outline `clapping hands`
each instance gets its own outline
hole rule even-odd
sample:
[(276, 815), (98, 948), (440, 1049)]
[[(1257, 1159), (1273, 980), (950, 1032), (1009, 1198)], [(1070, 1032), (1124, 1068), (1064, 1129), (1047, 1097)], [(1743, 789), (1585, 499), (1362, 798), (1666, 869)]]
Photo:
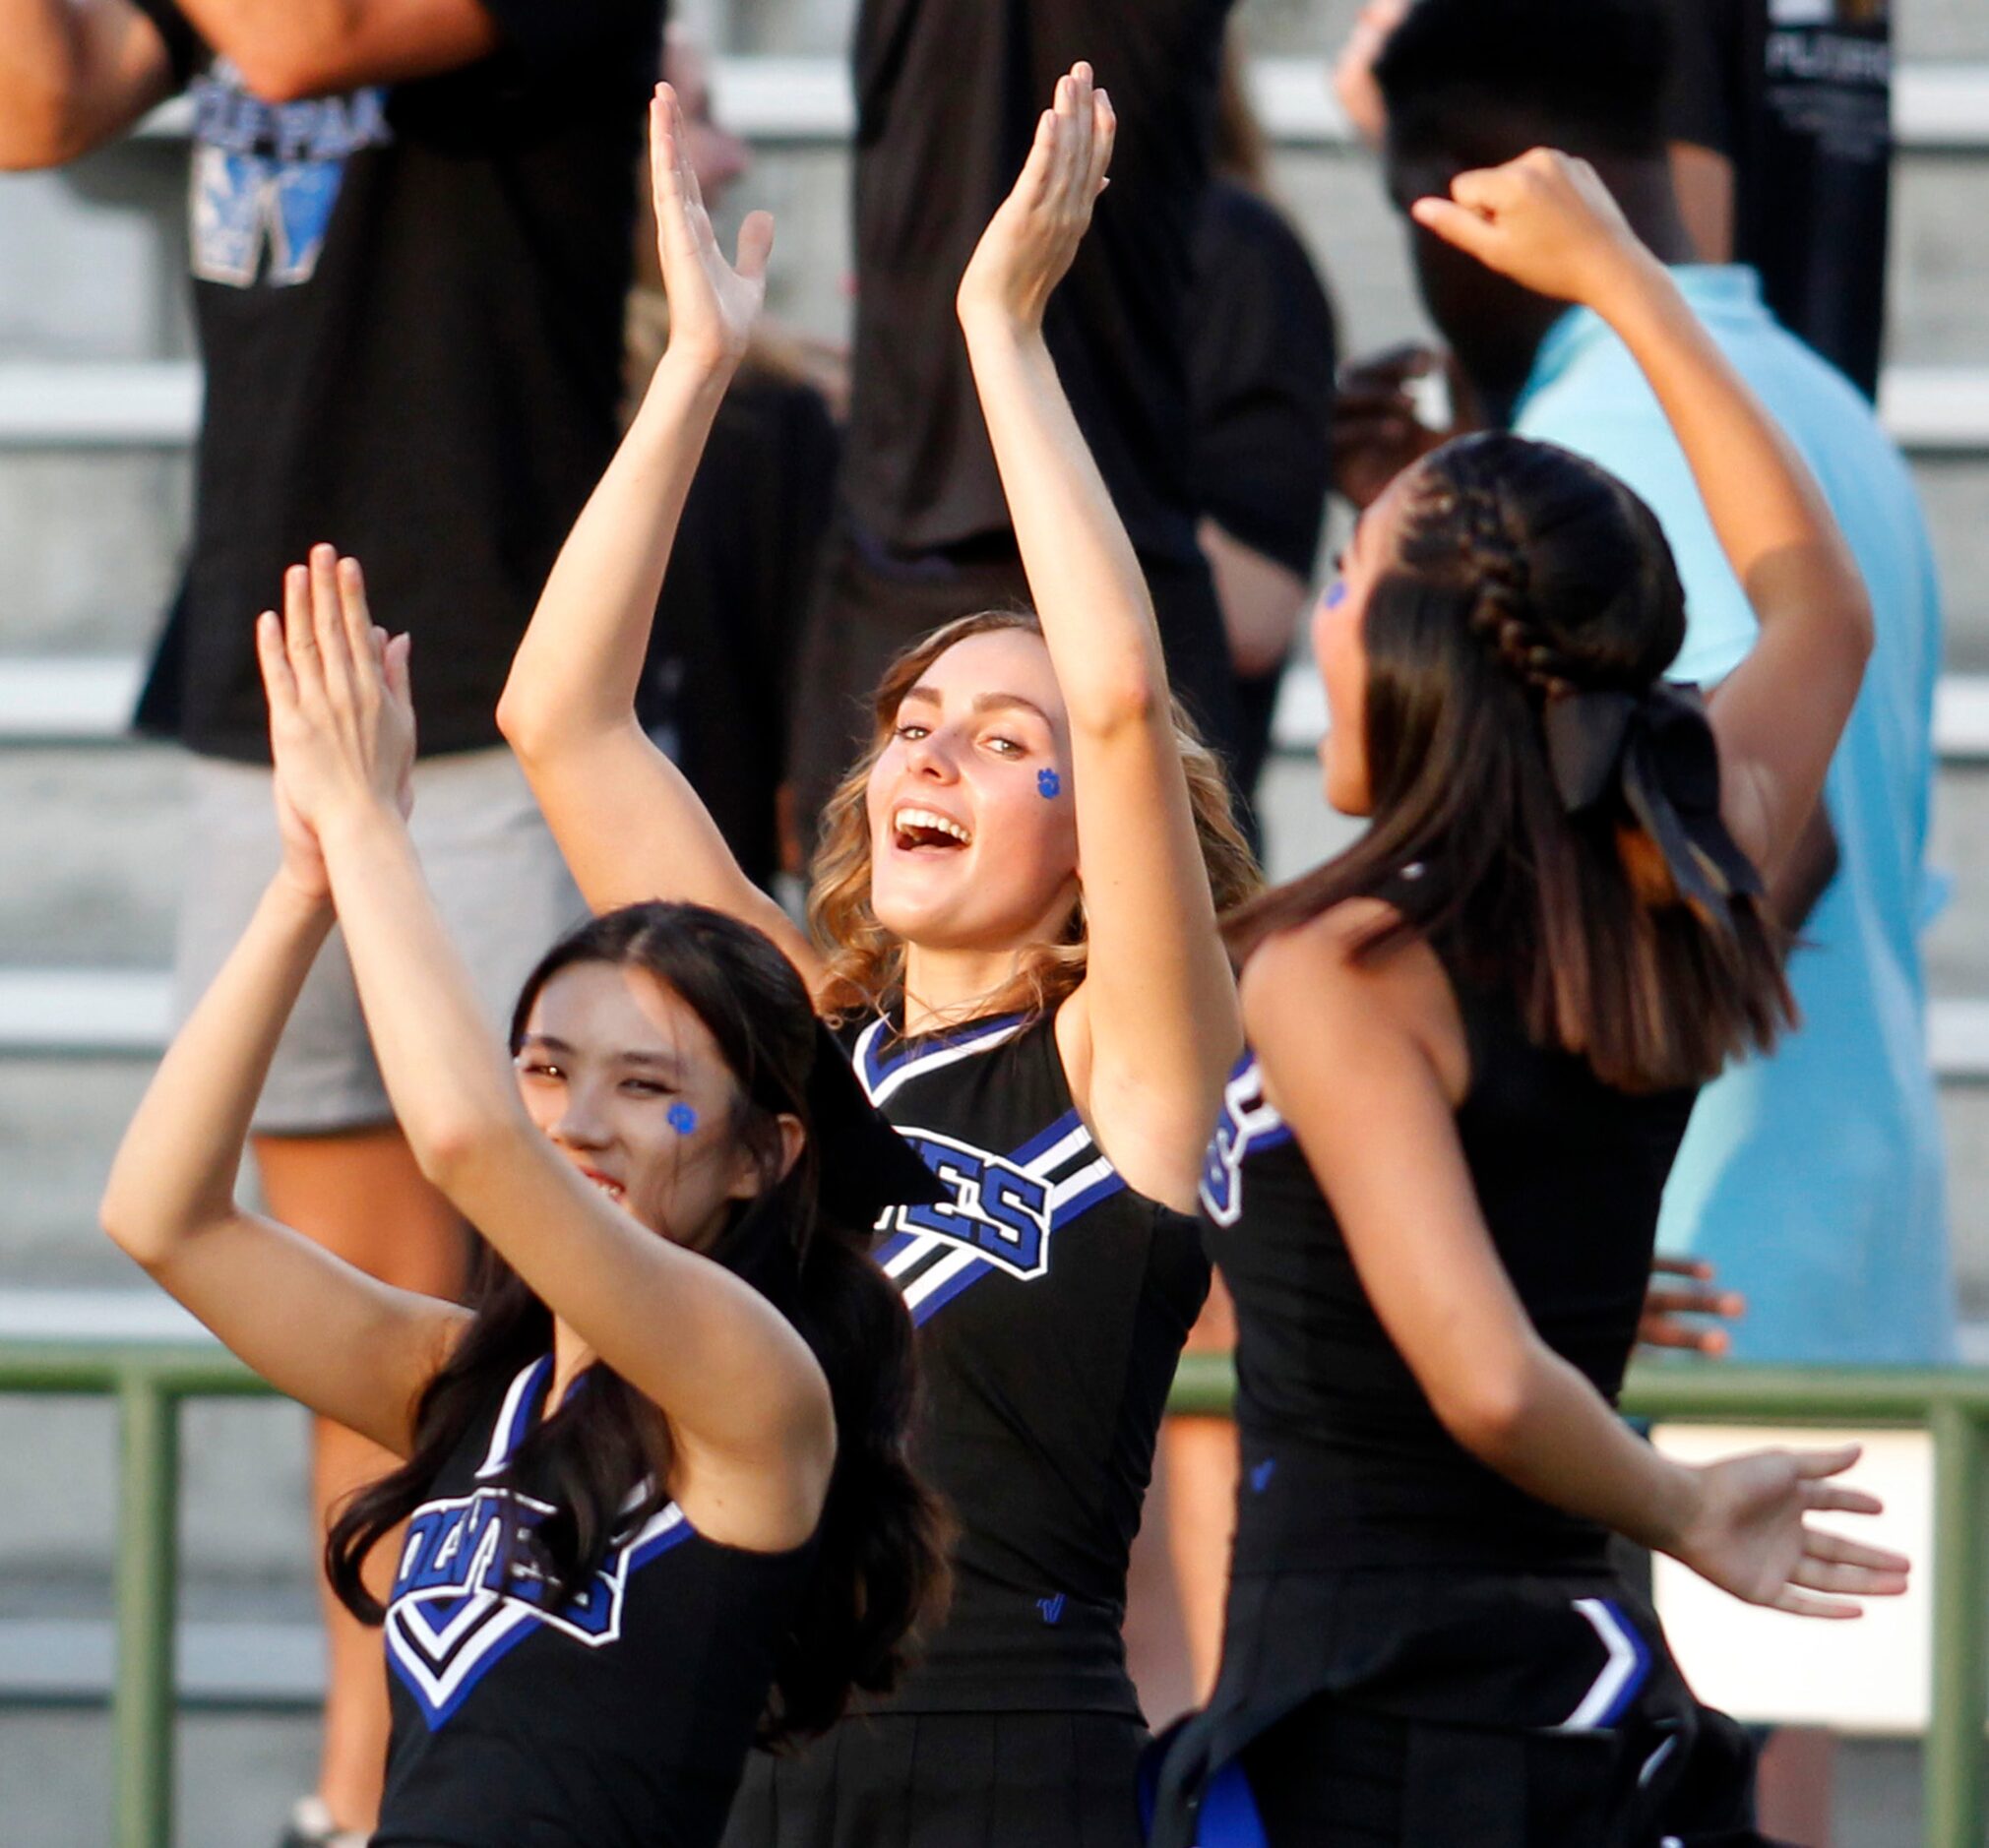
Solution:
[(1071, 267), (1105, 187), (1117, 123), (1107, 92), (1094, 87), (1091, 66), (1080, 61), (1058, 82), (1052, 107), (1043, 112), (1023, 172), (982, 235), (960, 284), (957, 306), (963, 325), (987, 318), (1032, 334), (1040, 328), (1048, 300)]
[(405, 816), (410, 810), (415, 729), (408, 675), (409, 637), (392, 636), (371, 622), (360, 565), (322, 544), (314, 548), (308, 566), (293, 566), (285, 575), (283, 614), (266, 610), (257, 621), (256, 645), (270, 709), (278, 810), (287, 879), (318, 899), (330, 894), (319, 841), (340, 817), (384, 809)]
[(710, 366), (734, 366), (744, 352), (765, 301), (767, 266), (774, 240), (774, 217), (763, 210), (749, 214), (739, 228), (735, 261), (728, 264), (717, 241), (691, 158), (688, 135), (677, 93), (668, 84), (658, 84), (651, 107), (652, 179), (661, 271), (670, 312), (669, 351)]

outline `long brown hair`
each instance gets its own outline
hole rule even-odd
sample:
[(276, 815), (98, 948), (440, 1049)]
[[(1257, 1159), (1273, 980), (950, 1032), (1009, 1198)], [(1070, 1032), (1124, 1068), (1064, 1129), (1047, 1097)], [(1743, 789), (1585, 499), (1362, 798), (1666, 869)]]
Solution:
[[(810, 930), (829, 962), (827, 987), (817, 1000), (830, 1016), (882, 1010), (902, 988), (905, 945), (879, 922), (871, 905), (871, 837), (866, 798), (870, 773), (893, 734), (901, 701), (933, 663), (957, 644), (978, 634), (1003, 632), (1042, 635), (1036, 616), (1021, 610), (991, 610), (957, 619), (903, 651), (887, 670), (873, 699), (874, 730), (870, 747), (825, 807), (808, 906)], [(1204, 860), (1218, 912), (1240, 903), (1262, 891), (1262, 876), (1234, 817), (1229, 783), (1221, 766), (1176, 699), (1173, 708), (1174, 726)], [(1010, 981), (986, 1002), (985, 1013), (1044, 1012), (1061, 1003), (1082, 983), (1088, 957), (1084, 909), (1081, 895), (1054, 938), (1026, 947)]]
[(1239, 961), (1264, 940), (1355, 896), (1384, 896), (1396, 909), (1359, 949), (1368, 955), (1410, 938), (1442, 934), (1471, 977), (1512, 991), (1534, 1041), (1582, 1054), (1605, 1082), (1644, 1091), (1707, 1080), (1737, 1053), (1769, 1045), (1793, 1016), (1778, 935), (1756, 898), (1736, 893), (1719, 918), (1684, 901), (1657, 847), (1620, 798), (1570, 816), (1552, 777), (1541, 718), (1547, 702), (1583, 689), (1642, 692), (1664, 672), (1684, 639), (1684, 597), (1669, 548), (1652, 512), (1612, 474), (1554, 446), (1495, 433), (1451, 443), (1424, 461), (1408, 484), (1391, 560), (1374, 580), (1363, 619), (1367, 676), (1363, 724), (1373, 819), (1365, 834), (1343, 854), (1241, 908), (1224, 926)]

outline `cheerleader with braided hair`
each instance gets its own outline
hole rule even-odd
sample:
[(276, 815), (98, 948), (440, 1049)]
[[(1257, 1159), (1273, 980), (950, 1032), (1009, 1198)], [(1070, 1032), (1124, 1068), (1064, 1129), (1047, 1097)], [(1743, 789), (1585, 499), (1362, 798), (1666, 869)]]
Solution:
[(1621, 336), (1664, 405), (1761, 629), (1757, 647), (1708, 704), (1661, 679), (1685, 633), (1682, 589), (1656, 520), (1622, 483), (1566, 452), (1499, 434), (1450, 444), (1404, 473), (1363, 518), (1314, 630), (1333, 721), (1324, 754), (1328, 800), (1372, 824), (1350, 851), (1232, 916), (1248, 1038), (1204, 1173), (1203, 1207), (1237, 1309), (1243, 1480), (1222, 1674), (1212, 1705), (1178, 1739), (1161, 1773), (1157, 1841), (1426, 1847), (1749, 1843), (1746, 1748), (1736, 1728), (1692, 1700), (1649, 1609), (1606, 1565), (1609, 1529), (1675, 1557), (1741, 1599), (1822, 1619), (1857, 1616), (1857, 1598), (1902, 1590), (1906, 1561), (1809, 1525), (1812, 1510), (1879, 1511), (1839, 1480), (1857, 1451), (1763, 1452), (1690, 1469), (1658, 1455), (1615, 1416), (1665, 1181), (1697, 1090), (1731, 1056), (1770, 1043), (1792, 1012), (1761, 888), (1801, 832), (1858, 688), (1872, 628), (1861, 583), (1812, 482), (1584, 163), (1540, 151), (1416, 204), (1416, 221), (1527, 288), (1588, 306)]

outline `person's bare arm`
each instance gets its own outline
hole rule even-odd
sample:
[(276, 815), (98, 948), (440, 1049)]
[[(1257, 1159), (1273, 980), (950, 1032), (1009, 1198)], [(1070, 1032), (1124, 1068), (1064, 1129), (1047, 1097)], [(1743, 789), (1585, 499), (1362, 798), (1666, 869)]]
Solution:
[(1172, 718), (1167, 672), (1150, 596), (1131, 543), (1071, 409), (1041, 332), (1044, 307), (1075, 256), (1106, 178), (1115, 121), (1082, 63), (1059, 84), (1015, 189), (991, 221), (960, 285), (959, 312), (1028, 584), (1070, 719), (1081, 870), (1090, 959), (1077, 998), (1089, 1054), (1083, 1103), (1130, 1186), (1159, 1198), (1190, 1201), (1221, 1082), (1241, 1044), (1233, 980), (1219, 935)]
[(322, 547), (287, 581), (285, 621), (267, 614), (257, 626), (258, 650), (270, 699), (278, 778), (321, 844), (367, 1025), (394, 1112), (423, 1172), (587, 1347), (663, 1412), (675, 1440), (682, 1497), (703, 1530), (732, 1543), (770, 1550), (797, 1544), (813, 1529), (835, 1452), (835, 1427), (826, 1379), (798, 1331), (764, 1295), (723, 1266), (653, 1230), (604, 1198), (531, 1122), (510, 1062), (483, 1019), (468, 972), (436, 912), (396, 799), (414, 750), (404, 639), (383, 652), (375, 639), (357, 567)]
[(1307, 582), (1290, 568), (1235, 536), (1212, 518), (1205, 517), (1199, 524), (1198, 538), (1210, 566), (1221, 611), (1231, 659), (1239, 676), (1253, 678), (1272, 673), (1283, 663), (1311, 593)]
[(1840, 845), (1826, 803), (1820, 799), (1797, 840), (1779, 866), (1768, 892), (1768, 905), (1778, 923), (1789, 932), (1800, 932), (1837, 873), (1840, 863)]
[(1672, 1555), (1735, 1595), (1802, 1615), (1855, 1616), (1846, 1598), (1902, 1591), (1907, 1564), (1896, 1556), (1808, 1528), (1809, 1509), (1878, 1512), (1876, 1502), (1831, 1480), (1855, 1461), (1856, 1448), (1731, 1458), (1698, 1470), (1669, 1461), (1631, 1433), (1588, 1380), (1540, 1339), (1503, 1267), (1481, 1214), (1457, 1131), (1440, 1044), (1462, 1045), (1449, 986), (1433, 954), (1420, 945), (1364, 964), (1352, 951), (1369, 919), (1348, 908), (1270, 941), (1252, 958), (1243, 981), (1246, 1021), (1274, 1104), (1289, 1125), (1339, 1224), (1368, 1301), (1444, 1426), (1462, 1448), (1532, 1497)]
[(1755, 613), (1760, 630), (1752, 650), (1711, 695), (1709, 715), (1720, 749), (1722, 816), (1737, 842), (1771, 881), (1799, 841), (1822, 793), (1823, 779), (1858, 692), (1874, 634), (1870, 603), (1854, 559), (1805, 463), (1698, 321), (1663, 266), (1637, 240), (1591, 167), (1563, 154), (1539, 149), (1502, 167), (1458, 175), (1450, 199), (1421, 199), (1411, 208), (1417, 221), (1528, 288), (1586, 305), (1611, 326), (1642, 369), (1683, 450), (1722, 549)]
[(99, 1212), (107, 1234), (276, 1389), (404, 1456), (410, 1451), (415, 1400), (466, 1319), (461, 1308), (378, 1282), (292, 1230), (237, 1205), (233, 1193), (253, 1107), (289, 1010), (333, 920), (328, 898), (280, 875), (264, 896), (245, 935), (168, 1050), (117, 1152)]
[(651, 111), (653, 184), (661, 267), (672, 315), (668, 346), (629, 431), (563, 547), (515, 658), (496, 715), (582, 891), (594, 910), (658, 896), (698, 901), (748, 921), (775, 939), (812, 983), (821, 973), (821, 959), (802, 932), (747, 878), (695, 790), (644, 732), (636, 716), (636, 699), (657, 602), (686, 499), (715, 418), (760, 314), (774, 224), (766, 213), (751, 214), (741, 228), (737, 268), (726, 263), (702, 201), (674, 94), (663, 85)]
[(1668, 148), (1669, 164), (1681, 215), (1699, 262), (1717, 265), (1733, 261), (1734, 229), (1734, 170), (1731, 158), (1715, 150), (1688, 142), (1672, 142)]
[(210, 46), (233, 63), (250, 91), (266, 100), (278, 102), (344, 92), (367, 85), (396, 83), (457, 68), (489, 54), (501, 43), (497, 23), (479, 0), (179, 0), (180, 9)]
[(27, 170), (62, 164), (122, 134), (172, 91), (172, 72), (166, 44), (153, 22), (127, 0), (0, 0), (0, 170)]

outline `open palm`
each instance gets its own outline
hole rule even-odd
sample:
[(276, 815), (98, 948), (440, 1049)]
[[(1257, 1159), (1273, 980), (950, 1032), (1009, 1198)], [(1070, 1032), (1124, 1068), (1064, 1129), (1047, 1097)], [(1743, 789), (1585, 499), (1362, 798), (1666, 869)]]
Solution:
[(1851, 1444), (1833, 1450), (1769, 1450), (1721, 1459), (1701, 1469), (1702, 1512), (1675, 1553), (1683, 1563), (1742, 1600), (1797, 1615), (1839, 1619), (1859, 1616), (1858, 1597), (1898, 1595), (1905, 1589), (1909, 1568), (1903, 1556), (1818, 1530), (1805, 1517), (1815, 1511), (1874, 1514), (1883, 1511), (1876, 1498), (1834, 1480), (1856, 1460), (1859, 1448)]
[(958, 307), (963, 318), (987, 313), (1027, 328), (1039, 328), (1050, 296), (1072, 265), (1106, 185), (1117, 121), (1105, 92), (1095, 89), (1090, 65), (1080, 62), (1058, 83), (1052, 106), (1043, 112), (1024, 169), (980, 238), (958, 289)]
[(652, 179), (661, 272), (670, 308), (670, 347), (711, 362), (735, 362), (743, 353), (764, 303), (767, 266), (773, 243), (774, 220), (768, 212), (752, 212), (741, 224), (735, 262), (728, 263), (716, 239), (692, 163), (681, 105), (672, 87), (661, 83), (653, 97), (651, 116)]

